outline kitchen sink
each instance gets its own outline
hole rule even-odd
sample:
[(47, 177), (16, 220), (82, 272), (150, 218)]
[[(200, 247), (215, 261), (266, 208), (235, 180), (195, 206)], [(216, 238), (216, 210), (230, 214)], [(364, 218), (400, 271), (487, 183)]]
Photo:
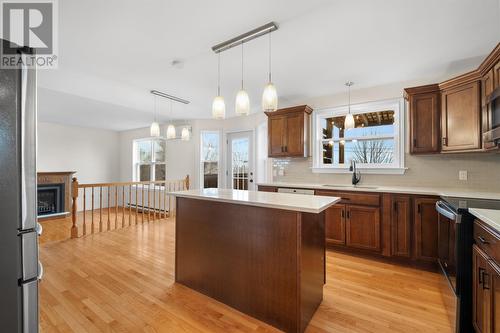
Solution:
[(355, 185), (341, 185), (329, 184), (325, 184), (321, 186), (329, 187), (344, 188), (352, 188), (369, 189), (376, 189), (379, 187), (375, 186)]

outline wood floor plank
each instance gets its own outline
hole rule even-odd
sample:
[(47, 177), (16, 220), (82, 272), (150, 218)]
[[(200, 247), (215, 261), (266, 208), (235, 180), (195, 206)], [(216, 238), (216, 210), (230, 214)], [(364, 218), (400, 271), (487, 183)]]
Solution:
[[(44, 280), (40, 283), (40, 328), (42, 332), (198, 332), (202, 333), (223, 332), (280, 332), (272, 327), (181, 285), (174, 284), (175, 219), (167, 219), (138, 225), (76, 239), (45, 243), (40, 246), (40, 256), (45, 268)], [(327, 279), (324, 291), (324, 299), (306, 331), (310, 333), (395, 332), (451, 332), (444, 304), (451, 301), (443, 292), (448, 286), (440, 274), (334, 252), (327, 251)]]

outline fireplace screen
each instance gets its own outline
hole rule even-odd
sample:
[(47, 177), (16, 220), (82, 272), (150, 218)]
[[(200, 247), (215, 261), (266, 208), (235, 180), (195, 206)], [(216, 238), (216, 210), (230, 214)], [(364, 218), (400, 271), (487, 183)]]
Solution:
[(38, 185), (38, 216), (61, 213), (64, 212), (64, 202), (63, 198), (64, 194), (64, 184), (50, 184), (48, 185)]

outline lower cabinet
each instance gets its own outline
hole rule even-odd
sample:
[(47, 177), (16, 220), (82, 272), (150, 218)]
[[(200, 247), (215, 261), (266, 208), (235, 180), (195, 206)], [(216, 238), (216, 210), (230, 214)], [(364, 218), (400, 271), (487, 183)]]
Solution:
[(380, 249), (380, 236), (381, 232), (380, 225), (380, 209), (377, 207), (350, 205), (346, 205), (346, 245), (350, 247), (379, 251)]
[(330, 244), (345, 245), (345, 230), (346, 212), (346, 208), (344, 204), (336, 204), (328, 208), (325, 212), (325, 228), (326, 242)]
[(397, 195), (393, 195), (391, 202), (391, 255), (402, 257), (411, 257), (411, 199), (409, 196)]
[(439, 215), (435, 207), (437, 199), (429, 198), (415, 198), (414, 203), (414, 227), (415, 249), (415, 258), (418, 260), (436, 262), (438, 257), (438, 221)]
[(500, 318), (500, 304), (497, 306), (500, 301), (500, 278), (499, 269), (494, 262), (489, 259), (487, 254), (474, 244), (473, 249), (473, 325), (476, 332), (479, 333), (500, 332), (500, 323), (495, 322)]

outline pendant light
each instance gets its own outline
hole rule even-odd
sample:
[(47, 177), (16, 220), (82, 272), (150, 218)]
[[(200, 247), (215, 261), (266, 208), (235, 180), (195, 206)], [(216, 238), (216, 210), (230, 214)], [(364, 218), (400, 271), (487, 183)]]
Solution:
[(276, 88), (272, 82), (271, 69), (271, 32), (269, 32), (269, 65), (268, 82), (264, 89), (262, 97), (262, 107), (263, 111), (272, 112), (277, 110), (278, 106), (278, 98)]
[(159, 137), (160, 135), (160, 129), (159, 124), (157, 121), (157, 103), (156, 96), (154, 96), (154, 119), (150, 127), (150, 136), (153, 137)]
[(248, 115), (250, 110), (250, 104), (249, 97), (247, 93), (244, 89), (243, 79), (244, 69), (244, 65), (243, 59), (244, 61), (243, 52), (243, 47), (244, 43), (241, 43), (241, 88), (238, 92), (236, 97), (235, 110), (236, 114), (239, 115)]
[(344, 126), (345, 130), (347, 130), (355, 128), (355, 123), (353, 115), (351, 113), (351, 87), (354, 83), (350, 81), (349, 81), (344, 84), (348, 87), (348, 94), (349, 98), (348, 107), (348, 113), (345, 118)]
[(188, 127), (183, 127), (182, 129), (181, 136), (181, 140), (185, 141), (189, 141), (190, 139), (190, 133)]
[[(174, 125), (173, 124), (169, 124), (167, 128), (167, 133), (166, 136), (168, 137), (166, 138), (171, 140), (176, 138), (176, 130)], [(172, 101), (170, 101), (170, 117), (172, 117), (172, 110), (173, 106), (172, 105)]]
[(218, 54), (218, 82), (217, 95), (214, 99), (212, 105), (212, 117), (215, 119), (224, 119), (225, 117), (225, 105), (224, 98), (221, 96), (220, 91), (220, 51)]

